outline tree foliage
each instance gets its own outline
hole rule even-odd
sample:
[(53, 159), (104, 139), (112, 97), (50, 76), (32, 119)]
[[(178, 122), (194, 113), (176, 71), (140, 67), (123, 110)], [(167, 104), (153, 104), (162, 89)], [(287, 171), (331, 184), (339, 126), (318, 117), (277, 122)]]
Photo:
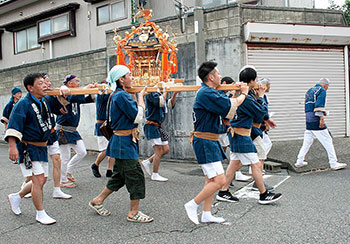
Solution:
[(333, 9), (340, 10), (344, 12), (344, 15), (348, 24), (349, 26), (350, 24), (350, 0), (345, 0), (343, 5), (339, 5), (334, 2), (334, 0), (328, 0), (329, 4), (329, 9)]

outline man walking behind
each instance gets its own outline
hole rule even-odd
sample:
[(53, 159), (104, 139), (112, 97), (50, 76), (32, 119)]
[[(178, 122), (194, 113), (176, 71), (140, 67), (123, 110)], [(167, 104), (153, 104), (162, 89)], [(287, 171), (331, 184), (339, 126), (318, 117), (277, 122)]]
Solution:
[(308, 163), (304, 161), (305, 157), (313, 142), (316, 137), (322, 145), (327, 151), (330, 167), (333, 170), (337, 170), (345, 168), (347, 165), (344, 163), (338, 163), (332, 139), (325, 123), (324, 118), (327, 114), (325, 109), (326, 101), (326, 94), (330, 83), (329, 79), (325, 78), (321, 78), (317, 84), (313, 87), (308, 90), (305, 96), (306, 129), (304, 135), (304, 139), (302, 147), (299, 152), (295, 166), (295, 167), (299, 168), (307, 165)]

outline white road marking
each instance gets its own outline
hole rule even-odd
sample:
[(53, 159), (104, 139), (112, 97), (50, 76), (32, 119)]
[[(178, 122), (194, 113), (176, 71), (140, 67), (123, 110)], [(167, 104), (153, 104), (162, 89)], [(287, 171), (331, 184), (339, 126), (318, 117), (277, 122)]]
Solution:
[[(252, 191), (252, 186), (254, 182), (249, 183), (249, 184), (233, 194), (235, 196), (239, 198), (246, 198), (259, 199), (259, 191)], [(288, 179), (291, 177), (289, 176), (266, 175), (262, 177), (265, 179), (272, 177), (275, 178), (277, 177), (282, 179), (275, 185), (274, 186), (275, 189)]]

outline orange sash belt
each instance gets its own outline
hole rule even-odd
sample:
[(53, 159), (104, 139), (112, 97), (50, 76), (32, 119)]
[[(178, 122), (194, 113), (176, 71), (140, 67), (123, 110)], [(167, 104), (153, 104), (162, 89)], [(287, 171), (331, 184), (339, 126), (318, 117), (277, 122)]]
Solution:
[(260, 128), (262, 124), (260, 123), (253, 123), (253, 126), (257, 128)]
[(43, 142), (36, 142), (30, 141), (22, 140), (23, 143), (27, 145), (28, 144), (38, 146), (45, 147), (47, 145), (47, 141)]
[(116, 135), (121, 136), (125, 136), (132, 135), (132, 140), (135, 144), (136, 142), (136, 140), (140, 140), (140, 133), (138, 129), (139, 128), (133, 128), (135, 129), (123, 130), (113, 130), (113, 133)]
[(145, 123), (147, 124), (154, 125), (158, 127), (161, 127), (161, 124), (158, 123), (153, 121), (148, 120), (147, 119)]
[(251, 129), (241, 128), (237, 128), (229, 127), (228, 129), (228, 133), (232, 133), (231, 134), (233, 138), (234, 134), (237, 134), (243, 136), (250, 136), (251, 132)]
[(104, 120), (97, 120), (96, 123), (104, 123), (106, 121)]
[(212, 132), (206, 132), (192, 131), (190, 135), (190, 141), (192, 144), (194, 136), (199, 137), (197, 138), (204, 139), (214, 141), (219, 141), (219, 138), (220, 134), (210, 133)]

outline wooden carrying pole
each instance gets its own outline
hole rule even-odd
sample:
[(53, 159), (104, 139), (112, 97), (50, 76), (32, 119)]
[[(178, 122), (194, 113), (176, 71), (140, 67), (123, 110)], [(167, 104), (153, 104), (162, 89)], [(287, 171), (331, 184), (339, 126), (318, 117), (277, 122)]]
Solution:
[[(169, 86), (163, 85), (165, 86), (153, 87), (147, 87), (146, 90), (147, 93), (158, 92), (180, 92), (197, 91), (199, 90), (201, 86), (197, 85), (182, 85)], [(111, 89), (104, 85), (99, 85), (98, 88), (70, 88), (70, 95), (78, 95), (99, 94), (112, 93)], [(227, 91), (234, 90), (240, 90), (239, 86), (238, 86), (234, 84), (229, 84), (231, 85), (221, 85), (216, 89), (219, 90)], [(51, 90), (47, 91), (47, 95), (53, 96), (58, 95), (60, 95), (60, 88), (56, 88)], [(132, 93), (136, 93), (141, 91), (145, 88), (143, 87), (136, 87), (128, 89), (127, 88), (127, 92)]]

